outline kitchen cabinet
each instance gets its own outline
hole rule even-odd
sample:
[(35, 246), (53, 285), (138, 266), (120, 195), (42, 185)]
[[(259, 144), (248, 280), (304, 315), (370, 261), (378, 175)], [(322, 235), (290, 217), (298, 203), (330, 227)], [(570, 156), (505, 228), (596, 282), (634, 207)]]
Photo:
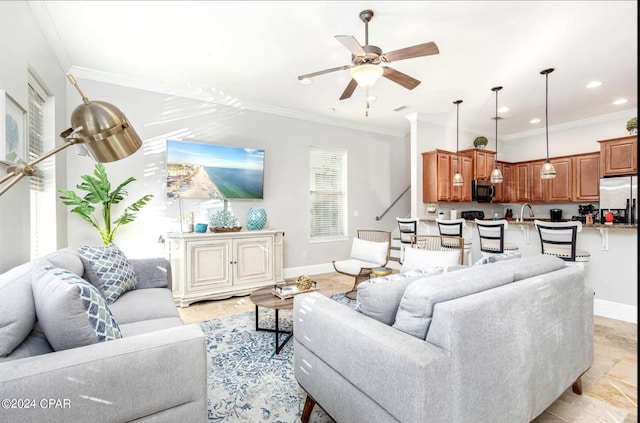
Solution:
[(489, 179), (492, 172), (495, 166), (496, 153), (495, 152), (482, 149), (468, 149), (466, 150), (461, 150), (459, 154), (469, 157), (473, 160), (473, 172), (472, 179)]
[(599, 202), (599, 197), (600, 153), (595, 153), (585, 154), (573, 156), (573, 190), (572, 201), (588, 201)]
[(166, 237), (172, 274), (172, 288), (174, 299), (179, 307), (186, 307), (197, 301), (228, 298), (232, 296), (248, 294), (258, 288), (284, 281), (283, 274), (283, 243), (284, 231), (266, 230), (264, 231), (249, 231), (199, 234), (193, 233), (184, 233), (168, 234)]
[[(543, 184), (543, 201), (548, 202), (569, 202), (573, 200), (573, 162), (572, 157), (568, 156), (569, 157), (561, 157), (551, 158), (550, 160), (556, 171), (556, 177), (552, 179), (542, 180)], [(539, 177), (539, 169), (538, 171), (538, 179)]]
[(528, 171), (530, 183), (529, 196), (529, 202), (542, 202), (545, 200), (544, 191), (544, 181), (540, 176), (541, 169), (544, 163), (544, 160), (536, 160), (528, 163)]
[(515, 164), (515, 176), (514, 180), (515, 184), (515, 192), (516, 202), (530, 202), (529, 196), (530, 188), (531, 181), (530, 180), (530, 174), (529, 163), (525, 162), (520, 162)]
[(510, 163), (498, 162), (498, 166), (502, 173), (503, 177), (503, 182), (498, 184), (494, 184), (495, 190), (495, 196), (493, 202), (507, 203), (516, 202), (515, 192), (514, 188), (515, 182), (515, 167)]
[(637, 175), (637, 135), (598, 141), (600, 144), (600, 166), (601, 176)]
[(428, 152), (422, 153), (423, 159), (423, 202), (427, 203), (441, 201), (450, 202), (463, 201), (467, 202), (471, 201), (471, 181), (473, 177), (472, 159), (464, 155), (460, 155), (460, 165), (459, 170), (463, 177), (464, 183), (461, 187), (454, 187), (452, 182), (456, 169), (457, 160), (456, 153), (442, 150), (436, 150)]

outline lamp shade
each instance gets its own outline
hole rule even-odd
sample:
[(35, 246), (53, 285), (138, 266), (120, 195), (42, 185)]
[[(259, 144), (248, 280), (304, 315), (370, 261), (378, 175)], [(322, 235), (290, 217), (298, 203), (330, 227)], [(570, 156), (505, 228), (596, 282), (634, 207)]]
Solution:
[(377, 81), (382, 75), (384, 71), (382, 67), (376, 65), (370, 64), (363, 64), (356, 66), (352, 67), (350, 71), (350, 75), (358, 84), (360, 86), (364, 88), (369, 88), (374, 85)]
[(73, 138), (84, 144), (92, 158), (98, 162), (112, 162), (126, 157), (134, 153), (142, 146), (142, 142), (135, 130), (131, 127), (124, 114), (115, 106), (109, 103), (101, 101), (89, 101), (76, 107), (71, 117), (71, 124), (74, 131)]
[(464, 180), (461, 174), (457, 171), (454, 175), (453, 180), (453, 186), (463, 186), (464, 184)]
[(556, 176), (556, 171), (554, 167), (551, 162), (547, 159), (543, 165), (541, 169), (540, 174), (541, 179), (554, 179)]
[(502, 183), (503, 181), (503, 176), (501, 170), (496, 166), (493, 170), (490, 176), (490, 182), (495, 184), (496, 183)]

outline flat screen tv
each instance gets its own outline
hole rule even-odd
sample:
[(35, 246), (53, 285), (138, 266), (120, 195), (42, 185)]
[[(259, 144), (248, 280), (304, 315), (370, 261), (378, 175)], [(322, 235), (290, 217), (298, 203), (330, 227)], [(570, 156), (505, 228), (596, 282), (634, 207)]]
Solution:
[(264, 150), (217, 145), (198, 142), (189, 142), (178, 140), (167, 140), (166, 153), (167, 197), (172, 198), (191, 198), (206, 199), (210, 198), (231, 199), (263, 199)]

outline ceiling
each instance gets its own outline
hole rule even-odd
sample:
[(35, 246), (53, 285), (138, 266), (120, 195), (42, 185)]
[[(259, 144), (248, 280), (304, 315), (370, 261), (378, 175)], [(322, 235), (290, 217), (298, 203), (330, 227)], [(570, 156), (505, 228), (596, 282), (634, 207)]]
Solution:
[[(31, 7), (66, 72), (93, 72), (112, 82), (148, 88), (326, 122), (402, 134), (410, 132), (408, 115), (415, 113), (424, 121), (456, 124), (456, 107), (452, 102), (460, 98), (460, 128), (486, 135), (494, 134), (496, 100), (493, 86), (503, 86), (498, 99), (499, 106), (510, 110), (500, 113), (500, 135), (507, 137), (545, 129), (545, 78), (539, 71), (556, 68), (549, 76), (549, 126), (607, 115), (637, 110), (637, 1), (320, 1), (29, 1)], [(422, 81), (413, 91), (382, 77), (370, 91), (377, 97), (365, 117), (365, 91), (359, 87), (348, 100), (338, 100), (350, 80), (348, 69), (317, 76), (310, 85), (299, 84), (297, 76), (351, 63), (351, 52), (333, 36), (352, 35), (364, 46), (365, 26), (358, 14), (367, 8), (375, 13), (369, 25), (369, 44), (378, 46), (385, 52), (432, 41), (437, 44), (440, 54), (391, 62), (389, 66)], [(603, 83), (595, 89), (584, 88), (593, 79)], [(626, 104), (612, 105), (614, 99), (627, 98)], [(542, 120), (537, 124), (529, 123), (534, 117)]]

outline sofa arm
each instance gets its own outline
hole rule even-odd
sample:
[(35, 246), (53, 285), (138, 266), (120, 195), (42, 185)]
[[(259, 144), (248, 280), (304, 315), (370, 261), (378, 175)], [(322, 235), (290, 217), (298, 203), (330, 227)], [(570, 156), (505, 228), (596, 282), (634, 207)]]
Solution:
[[(355, 387), (400, 421), (427, 421), (426, 416), (437, 416), (442, 418), (428, 421), (446, 421), (451, 405), (449, 398), (451, 361), (449, 351), (397, 330), (318, 293), (310, 293), (294, 297), (294, 330), (296, 365), (296, 378), (303, 388), (331, 415), (331, 404), (323, 404), (321, 399), (329, 387), (334, 386), (342, 380)], [(325, 363), (333, 371), (324, 371), (314, 367), (313, 363)], [(339, 420), (341, 416), (333, 416)]]
[(0, 364), (0, 390), (3, 399), (14, 399), (16, 408), (0, 408), (0, 421), (21, 422), (25, 421), (52, 422), (86, 422), (89, 416), (96, 422), (123, 422), (153, 416), (149, 421), (203, 422), (207, 417), (206, 392), (206, 355), (204, 337), (199, 325), (191, 324), (102, 343), (6, 362)]
[(172, 289), (171, 270), (169, 261), (164, 258), (146, 258), (144, 259), (129, 259), (132, 265), (136, 274), (137, 282), (136, 289), (154, 288), (167, 288)]

